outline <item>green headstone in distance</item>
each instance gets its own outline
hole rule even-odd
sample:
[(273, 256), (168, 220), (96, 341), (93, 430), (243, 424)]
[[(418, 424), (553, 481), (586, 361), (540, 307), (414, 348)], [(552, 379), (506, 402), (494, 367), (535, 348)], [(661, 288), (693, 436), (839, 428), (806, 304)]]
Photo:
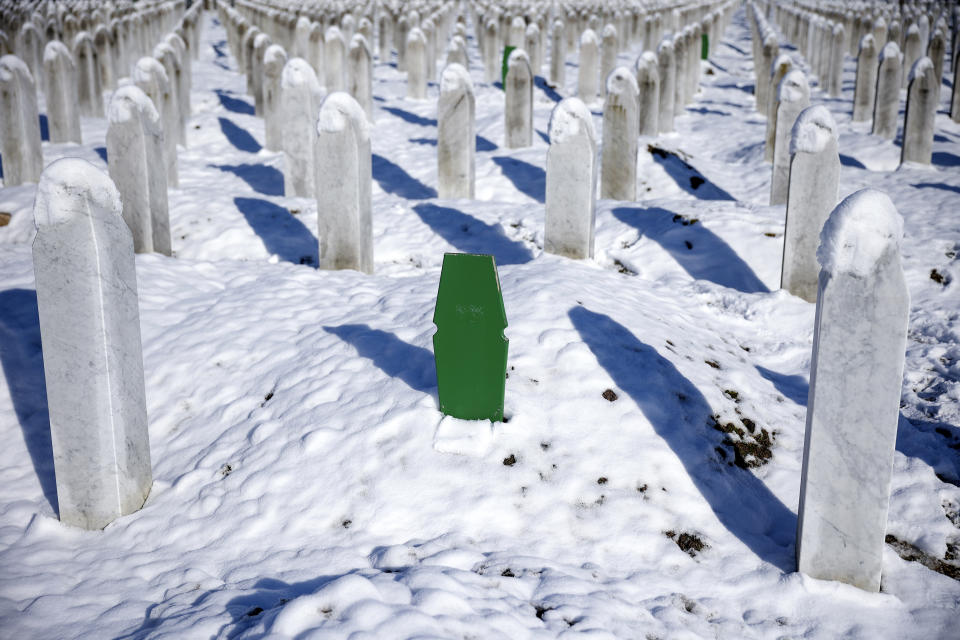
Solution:
[(434, 317), (438, 332), (433, 336), (440, 406), (443, 413), (460, 419), (502, 421), (508, 342), (503, 333), (507, 323), (498, 276), (493, 255), (447, 253), (444, 257)]
[(709, 39), (708, 34), (704, 33), (701, 36), (701, 57), (704, 61), (708, 59), (709, 49)]
[(507, 74), (508, 68), (508, 63), (509, 57), (512, 51), (514, 51), (516, 47), (507, 45), (509, 46), (505, 46), (502, 61), (502, 65), (501, 74), (502, 78), (501, 85), (504, 91), (505, 89), (505, 79)]

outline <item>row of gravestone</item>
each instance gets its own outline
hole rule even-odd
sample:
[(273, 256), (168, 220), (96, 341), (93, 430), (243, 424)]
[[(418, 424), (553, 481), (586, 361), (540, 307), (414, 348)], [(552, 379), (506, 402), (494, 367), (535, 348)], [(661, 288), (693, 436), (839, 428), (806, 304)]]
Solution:
[[(59, 40), (49, 41), (45, 47), (42, 70), (50, 142), (82, 142), (80, 116), (102, 117), (104, 80), (98, 52), (85, 32), (80, 32), (75, 39), (74, 54)], [(190, 57), (196, 53), (196, 41), (185, 41), (175, 32), (170, 32), (153, 50), (153, 57), (141, 57), (132, 68), (130, 76), (117, 79), (117, 85), (135, 84), (146, 92), (163, 116), (167, 181), (173, 186), (177, 185), (176, 142), (186, 143), (185, 123), (190, 111)], [(8, 186), (37, 181), (43, 166), (39, 121), (36, 77), (22, 59), (12, 54), (1, 57), (4, 72), (0, 75), (0, 100), (3, 104), (5, 116), (0, 123), (0, 153), (4, 160), (4, 184)], [(192, 35), (197, 32), (191, 25), (197, 24), (197, 14), (194, 10), (181, 17), (179, 32)]]
[[(122, 216), (121, 195), (109, 178), (82, 159), (64, 158), (46, 168), (38, 186), (34, 212), (37, 229), (33, 257), (60, 517), (66, 523), (96, 530), (144, 505), (152, 480), (133, 242)], [(801, 482), (796, 549), (798, 570), (822, 579), (840, 580), (874, 592), (879, 589), (909, 308), (899, 249), (903, 221), (886, 195), (866, 189), (851, 195), (833, 210), (819, 234), (817, 304)], [(486, 273), (493, 260), (456, 260), (446, 257), (437, 300), (435, 350), (441, 410), (459, 417), (502, 416), (507, 344), (501, 333), (506, 322), (499, 290), (492, 297)], [(590, 146), (589, 113), (576, 97), (559, 104), (550, 127), (560, 145), (553, 160), (567, 178), (580, 179), (578, 150)], [(352, 145), (359, 134), (347, 129), (366, 120), (353, 99), (342, 93), (333, 93), (324, 103), (318, 124), (318, 134), (339, 137), (341, 148)], [(449, 308), (500, 308), (485, 328)], [(489, 338), (502, 341), (495, 353), (474, 347)]]
[[(63, 521), (96, 529), (141, 506), (149, 491), (151, 472), (132, 236), (123, 216), (120, 193), (111, 180), (83, 160), (68, 158), (51, 164), (40, 179), (34, 213), (37, 226), (34, 259), (60, 511)], [(797, 551), (799, 569), (818, 577), (837, 579), (876, 591), (879, 582), (908, 308), (898, 246), (903, 223), (887, 197), (867, 190), (851, 196), (833, 210), (819, 235), (816, 324), (802, 476)], [(557, 106), (551, 119), (548, 159), (547, 247), (560, 253), (568, 239), (583, 235), (592, 218), (596, 178), (596, 147), (591, 115), (581, 100), (569, 97)], [(320, 233), (333, 238), (369, 234), (370, 153), (366, 117), (351, 96), (334, 92), (321, 104), (316, 129), (323, 157), (334, 160), (342, 178), (320, 206), (327, 210), (339, 207), (341, 226)], [(808, 167), (820, 166), (828, 155), (836, 156), (836, 141), (827, 110), (815, 106), (801, 114), (796, 131), (794, 167), (805, 153)], [(362, 265), (372, 257), (361, 246), (335, 266)], [(468, 79), (464, 69), (451, 65), (442, 76), (452, 86)], [(626, 69), (611, 74), (611, 95), (621, 95), (613, 80), (629, 84), (632, 74)], [(126, 108), (143, 112), (149, 103), (131, 98)], [(504, 360), (495, 367), (502, 394)], [(450, 385), (440, 379), (441, 396), (450, 398)], [(550, 210), (568, 213), (550, 219)], [(819, 136), (826, 130), (833, 134), (825, 141)], [(852, 366), (863, 375), (848, 375)]]

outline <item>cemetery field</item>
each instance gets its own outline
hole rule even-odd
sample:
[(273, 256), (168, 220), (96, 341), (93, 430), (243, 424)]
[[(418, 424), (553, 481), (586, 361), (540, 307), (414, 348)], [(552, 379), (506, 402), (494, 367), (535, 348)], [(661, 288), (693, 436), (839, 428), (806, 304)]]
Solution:
[[(0, 190), (0, 391), (0, 638), (557, 638), (956, 638), (960, 607), (960, 126), (947, 116), (953, 73), (944, 74), (930, 166), (900, 164), (900, 143), (870, 135), (870, 122), (850, 122), (856, 59), (847, 56), (839, 99), (813, 86), (810, 103), (827, 106), (838, 126), (841, 198), (867, 186), (886, 191), (904, 218), (903, 264), (910, 296), (910, 317), (880, 594), (796, 573), (795, 544), (815, 305), (779, 289), (785, 206), (769, 206), (771, 165), (763, 160), (766, 120), (754, 108), (750, 31), (742, 6), (703, 70), (697, 99), (674, 121), (677, 132), (639, 140), (638, 202), (599, 200), (594, 259), (572, 260), (543, 252), (549, 114), (577, 85), (576, 55), (568, 56), (566, 86), (553, 89), (536, 78), (531, 148), (504, 147), (504, 91), (486, 82), (470, 24), (470, 71), (476, 93), (476, 199), (437, 197), (437, 83), (431, 80), (426, 101), (406, 99), (406, 79), (393, 62), (375, 61), (372, 128), (374, 273), (318, 270), (317, 201), (284, 196), (283, 155), (263, 149), (265, 131), (214, 13), (205, 13), (185, 148), (179, 150), (179, 186), (168, 191), (173, 257), (138, 253), (136, 262), (153, 484), (144, 508), (94, 532), (59, 522), (32, 257), (34, 183)], [(509, 346), (503, 423), (458, 421), (439, 412), (432, 334), (441, 263), (445, 252), (491, 253), (496, 259), (507, 318)], [(44, 164), (68, 155), (85, 158), (106, 172), (106, 119), (84, 117), (82, 145), (43, 143)], [(780, 47), (808, 70), (797, 50), (781, 38)], [(640, 51), (634, 48), (617, 61), (630, 67)], [(601, 140), (600, 102), (590, 105)]]

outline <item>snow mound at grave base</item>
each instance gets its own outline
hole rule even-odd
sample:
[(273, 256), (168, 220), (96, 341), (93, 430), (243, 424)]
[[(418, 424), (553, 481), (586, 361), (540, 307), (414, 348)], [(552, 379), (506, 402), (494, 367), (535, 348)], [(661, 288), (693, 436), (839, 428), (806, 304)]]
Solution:
[(863, 189), (852, 194), (843, 200), (830, 215), (821, 232), (821, 241), (816, 255), (822, 269), (834, 275), (843, 273), (865, 278), (876, 270), (878, 262), (890, 252), (899, 255), (903, 229), (903, 220), (887, 193), (872, 189)]
[(827, 108), (821, 105), (809, 107), (800, 113), (791, 131), (790, 152), (791, 156), (799, 152), (812, 154), (823, 152), (827, 147), (831, 140), (836, 141), (837, 137), (835, 121)]
[(34, 209), (36, 226), (57, 225), (68, 222), (75, 216), (87, 210), (93, 212), (104, 210), (119, 212), (121, 208), (120, 194), (109, 177), (84, 159), (67, 157), (53, 162), (44, 170), (37, 188), (36, 204)]

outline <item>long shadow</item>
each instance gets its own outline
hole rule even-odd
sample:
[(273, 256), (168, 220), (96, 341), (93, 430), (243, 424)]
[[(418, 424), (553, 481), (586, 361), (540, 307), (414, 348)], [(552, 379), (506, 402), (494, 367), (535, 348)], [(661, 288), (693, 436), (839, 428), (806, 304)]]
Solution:
[(482, 136), (478, 135), (476, 137), (476, 151), (481, 152), (488, 152), (495, 151), (500, 147), (488, 139)]
[(730, 113), (714, 109), (710, 109), (705, 107), (699, 107), (695, 108), (691, 107), (686, 107), (686, 111), (697, 113), (704, 115), (714, 115), (729, 116)]
[(23, 289), (8, 289), (0, 293), (0, 360), (16, 413), (32, 463), (43, 493), (55, 513), (59, 514), (50, 431), (36, 291)]
[(208, 165), (222, 171), (232, 173), (243, 180), (255, 191), (265, 195), (280, 196), (284, 195), (283, 173), (271, 166), (260, 164), (243, 164), (241, 165)]
[(533, 259), (533, 255), (524, 244), (506, 237), (500, 225), (492, 225), (453, 208), (440, 206), (428, 202), (414, 205), (413, 210), (441, 237), (461, 251), (468, 253), (493, 254), (498, 265), (523, 264)]
[(41, 141), (50, 141), (49, 130), (49, 122), (46, 114), (39, 114), (39, 125), (41, 137)]
[(931, 160), (933, 164), (940, 166), (953, 167), (960, 166), (960, 156), (952, 153), (939, 151), (940, 152), (933, 152)]
[(843, 154), (839, 154), (839, 158), (841, 165), (861, 169), (866, 169), (867, 167), (861, 162), (855, 158), (851, 156)]
[[(255, 115), (255, 111), (254, 106), (244, 100), (239, 99), (232, 97), (222, 90), (218, 89), (215, 92), (221, 104), (225, 109), (234, 113), (249, 115)], [(220, 126), (223, 127), (222, 121)]]
[(401, 167), (382, 156), (372, 153), (372, 175), (384, 191), (407, 199), (420, 200), (438, 197), (436, 190), (411, 176)]
[(108, 163), (108, 153), (106, 147), (95, 147), (94, 150), (100, 157), (104, 163)]
[(787, 398), (798, 405), (806, 407), (808, 399), (809, 383), (802, 375), (786, 375), (755, 364), (755, 367), (762, 377), (771, 382), (780, 394)]
[(941, 183), (917, 183), (917, 184), (910, 185), (916, 188), (933, 188), (945, 190), (952, 191), (956, 193), (960, 193), (960, 187), (945, 184)]
[(535, 130), (535, 131), (538, 135), (545, 143), (549, 145), (550, 144), (550, 140), (549, 136), (546, 132), (536, 129)]
[(435, 127), (437, 126), (437, 120), (423, 117), (406, 110), (395, 107), (382, 107), (383, 110), (395, 116), (400, 118), (409, 123), (422, 126)]
[(654, 349), (640, 341), (626, 328), (607, 316), (576, 305), (567, 313), (584, 342), (617, 385), (637, 404), (658, 435), (662, 437), (679, 459), (697, 488), (722, 524), (763, 560), (787, 572), (794, 571), (794, 548), (797, 517), (750, 471), (719, 462), (714, 449), (722, 444), (720, 434), (708, 429), (712, 409), (698, 389)]
[(259, 152), (262, 147), (250, 133), (235, 124), (227, 118), (219, 117), (218, 120), (222, 131), (225, 136), (232, 145), (239, 150), (254, 153)]
[(266, 249), (283, 260), (298, 264), (318, 265), (318, 240), (304, 224), (286, 209), (266, 200), (257, 198), (235, 197), (233, 201), (250, 226), (263, 242)]
[(223, 58), (228, 56), (224, 51), (227, 45), (227, 40), (221, 40), (217, 42), (211, 44), (215, 52), (215, 56), (218, 58)]
[(519, 191), (541, 203), (545, 203), (545, 171), (539, 167), (511, 157), (492, 157), (493, 162), (499, 166), (504, 176), (508, 178)]
[(430, 350), (415, 346), (400, 340), (396, 335), (361, 324), (350, 324), (337, 326), (324, 326), (323, 329), (353, 346), (361, 357), (369, 359), (389, 377), (398, 378), (414, 390), (429, 394), (435, 394), (437, 385), (434, 355)]
[(733, 196), (708, 179), (695, 168), (674, 153), (659, 147), (648, 146), (648, 150), (655, 162), (661, 165), (667, 173), (681, 189), (701, 200), (725, 200), (736, 201)]
[(670, 211), (659, 207), (642, 208), (636, 207), (616, 207), (611, 212), (620, 221), (636, 228), (641, 234), (655, 241), (674, 258), (681, 267), (693, 278), (706, 280), (747, 293), (770, 292), (753, 271), (725, 241), (699, 223), (691, 223)]
[(544, 78), (540, 76), (536, 76), (534, 79), (535, 86), (544, 92), (547, 97), (555, 102), (559, 102), (564, 98), (555, 89), (549, 86)]

